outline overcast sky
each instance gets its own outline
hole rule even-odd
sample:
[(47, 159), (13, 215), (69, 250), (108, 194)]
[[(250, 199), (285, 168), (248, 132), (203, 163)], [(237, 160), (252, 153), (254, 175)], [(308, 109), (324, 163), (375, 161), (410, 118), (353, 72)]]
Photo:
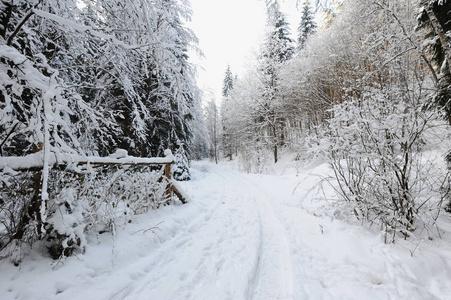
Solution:
[[(231, 66), (232, 73), (242, 73), (243, 69), (243, 65), (252, 52), (252, 48), (257, 48), (263, 35), (266, 19), (264, 2), (257, 0), (190, 0), (193, 13), (191, 27), (199, 39), (199, 48), (204, 52), (204, 58), (192, 57), (192, 61), (198, 68), (198, 85), (206, 94), (213, 93), (216, 98), (220, 98), (221, 94), (222, 82), (228, 64)], [(219, 103), (220, 99), (216, 99)]]
[[(195, 33), (199, 39), (199, 48), (204, 52), (205, 58), (197, 58), (195, 54), (191, 54), (191, 62), (198, 67), (198, 84), (205, 94), (204, 99), (209, 100), (211, 94), (215, 97), (218, 104), (220, 103), (222, 84), (227, 65), (231, 66), (232, 73), (240, 75), (244, 72), (246, 64), (252, 55), (259, 47), (263, 38), (266, 22), (265, 4), (263, 0), (190, 0), (193, 12), (192, 21), (188, 25)], [(295, 7), (288, 7), (296, 0), (287, 0), (282, 3), (284, 13), (289, 16), (291, 25), (295, 28), (298, 22), (293, 15), (297, 14)]]

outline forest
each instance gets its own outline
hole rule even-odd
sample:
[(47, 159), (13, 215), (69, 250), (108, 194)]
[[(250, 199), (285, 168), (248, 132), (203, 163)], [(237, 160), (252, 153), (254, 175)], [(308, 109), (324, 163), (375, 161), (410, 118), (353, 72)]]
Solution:
[[(277, 1), (267, 1), (268, 23), (265, 39), (252, 65), (244, 76), (234, 76), (230, 68), (225, 71), (220, 118), (215, 118), (215, 104), (211, 102), (207, 109), (207, 125), (215, 147), (212, 156), (238, 160), (241, 168), (247, 172), (264, 172), (271, 164), (275, 164), (286, 149), (293, 149), (299, 161), (317, 159), (328, 163), (333, 171), (334, 188), (348, 210), (363, 224), (377, 224), (386, 233), (385, 242), (393, 242), (398, 235), (406, 238), (418, 228), (430, 230), (435, 227), (438, 216), (445, 210), (451, 211), (449, 199), (449, 168), (450, 154), (437, 154), (436, 150), (447, 146), (451, 116), (450, 105), (449, 24), (450, 3), (446, 1), (363, 1), (341, 1), (333, 5), (319, 1), (316, 8), (307, 1), (302, 4), (302, 19), (298, 27), (297, 40), (291, 38), (289, 25)], [(320, 27), (315, 23), (314, 12), (323, 5), (330, 5), (323, 10), (325, 24)]]
[[(297, 32), (293, 34), (278, 1), (261, 1), (267, 10), (267, 25), (265, 38), (246, 74), (234, 74), (232, 69), (225, 70), (221, 104), (211, 101), (203, 103), (203, 95), (196, 82), (196, 70), (190, 62), (189, 53), (201, 53), (195, 33), (186, 26), (192, 13), (188, 0), (0, 0), (0, 258), (19, 264), (28, 248), (37, 243), (44, 245), (52, 258), (57, 259), (84, 251), (89, 233), (107, 232), (114, 235), (118, 222), (131, 222), (135, 215), (179, 203), (165, 194), (166, 181), (190, 180), (189, 161), (209, 158), (216, 162), (236, 161), (242, 171), (261, 174), (288, 152), (296, 154), (295, 161), (322, 160), (333, 170), (332, 182), (344, 208), (365, 226), (376, 224), (385, 235), (385, 243), (407, 238), (418, 229), (436, 230), (439, 215), (451, 211), (449, 165), (451, 158), (449, 141), (451, 118), (451, 65), (450, 2), (446, 0), (375, 0), (298, 2), (302, 15)], [(163, 179), (163, 168), (137, 163), (140, 158), (148, 158), (147, 162), (174, 162), (172, 178)], [(129, 165), (93, 163), (129, 158)], [(320, 13), (323, 19), (318, 25), (315, 15)]]

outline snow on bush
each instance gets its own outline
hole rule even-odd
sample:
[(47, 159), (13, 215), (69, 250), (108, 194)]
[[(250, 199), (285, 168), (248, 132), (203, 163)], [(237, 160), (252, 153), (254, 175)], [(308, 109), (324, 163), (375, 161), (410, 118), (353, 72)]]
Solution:
[[(37, 233), (39, 219), (34, 206), (40, 204), (36, 200), (35, 190), (33, 184), (34, 172), (18, 172), (16, 176), (1, 174), (0, 203), (0, 257), (8, 257), (16, 263), (20, 262), (22, 255), (14, 255), (22, 247), (22, 243), (30, 245), (41, 239), (51, 256), (55, 259), (70, 255), (75, 251), (82, 251), (86, 245), (86, 235), (90, 232), (102, 233), (107, 232), (114, 234), (117, 225), (131, 222), (133, 215), (143, 213), (167, 203), (165, 196), (165, 188), (168, 181), (162, 177), (163, 171), (141, 166), (125, 166), (119, 167), (105, 166), (93, 168), (89, 167), (85, 170), (51, 170), (48, 177), (49, 181), (48, 187), (49, 197), (46, 207), (46, 221), (44, 222), (45, 236), (41, 237)], [(8, 202), (7, 199), (16, 199)]]
[(336, 182), (336, 190), (342, 199), (352, 204), (353, 213), (360, 220), (381, 225), (385, 234), (386, 241), (394, 240), (397, 232), (407, 237), (420, 226), (434, 226), (442, 205), (444, 192), (447, 193), (445, 186), (447, 179), (443, 158), (423, 151), (430, 149), (432, 140), (428, 137), (428, 133), (433, 131), (439, 119), (438, 112), (424, 109), (417, 101), (393, 101), (393, 91), (374, 88), (368, 88), (359, 99), (353, 99), (334, 106), (330, 111), (333, 116), (329, 121), (328, 129), (325, 136), (317, 140), (313, 151), (326, 159), (334, 171)]
[(256, 141), (256, 142), (252, 144), (250, 143), (241, 149), (238, 158), (240, 169), (248, 173), (263, 173), (268, 166), (271, 162), (271, 153), (267, 148), (266, 150), (264, 144), (260, 141)]

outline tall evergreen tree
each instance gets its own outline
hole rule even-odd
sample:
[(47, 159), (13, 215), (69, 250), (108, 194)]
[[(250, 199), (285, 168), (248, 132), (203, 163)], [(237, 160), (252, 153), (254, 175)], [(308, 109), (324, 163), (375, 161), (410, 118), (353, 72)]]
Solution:
[(289, 25), (283, 13), (278, 10), (269, 15), (268, 21), (269, 29), (267, 37), (263, 45), (259, 59), (260, 77), (263, 86), (262, 95), (262, 100), (260, 104), (257, 121), (263, 129), (262, 136), (270, 137), (267, 142), (273, 150), (274, 161), (277, 162), (278, 158), (278, 147), (283, 144), (284, 136), (283, 132), (284, 122), (283, 118), (279, 115), (282, 98), (281, 100), (279, 76), (281, 65), (292, 58), (294, 52), (293, 41), (290, 37)]
[(233, 154), (234, 135), (231, 131), (230, 124), (229, 115), (228, 111), (230, 110), (230, 101), (229, 97), (234, 85), (234, 80), (233, 75), (228, 65), (223, 82), (222, 94), (223, 98), (222, 99), (221, 110), (222, 132), (223, 132), (222, 137), (222, 143), (224, 152), (224, 156), (232, 160)]
[[(153, 147), (151, 155), (161, 155), (166, 148), (173, 148), (180, 142), (184, 144), (189, 155), (189, 149), (193, 135), (189, 122), (193, 117), (194, 106), (200, 103), (195, 99), (200, 96), (195, 81), (194, 71), (192, 67), (188, 62), (188, 58), (187, 51), (190, 44), (196, 41), (194, 35), (182, 25), (181, 17), (190, 18), (189, 10), (187, 6), (179, 4), (179, 1), (171, 0), (161, 0), (159, 8), (161, 12), (156, 20), (157, 28), (161, 37), (167, 39), (165, 53), (161, 60), (155, 60), (157, 66), (152, 71), (157, 74), (158, 89), (152, 95), (153, 100), (152, 107), (155, 119), (152, 116), (152, 121), (149, 125), (149, 135), (151, 143)], [(166, 103), (163, 107), (160, 103)], [(158, 55), (157, 51), (153, 55)], [(168, 62), (172, 62), (165, 66)]]
[(188, 62), (188, 47), (197, 41), (193, 33), (182, 25), (182, 18), (189, 18), (190, 10), (186, 3), (172, 0), (161, 0), (150, 2), (142, 0), (136, 1), (99, 0), (89, 6), (99, 15), (103, 15), (105, 24), (120, 40), (134, 47), (114, 47), (114, 60), (109, 59), (102, 69), (107, 70), (105, 76), (112, 74), (110, 87), (99, 91), (99, 100), (104, 99), (116, 114), (116, 120), (120, 127), (121, 135), (116, 135), (116, 141), (119, 147), (126, 149), (132, 156), (162, 156), (165, 148), (175, 149), (178, 142), (182, 142), (188, 150), (191, 143), (192, 134), (189, 122), (192, 118), (192, 111), (195, 105), (199, 105), (196, 100), (199, 96), (194, 77), (194, 70)]
[(174, 179), (180, 181), (187, 181), (191, 179), (191, 176), (189, 170), (189, 162), (183, 144), (180, 144), (176, 151), (175, 156), (175, 164), (173, 172)]
[(316, 33), (317, 24), (315, 23), (313, 14), (310, 8), (309, 0), (306, 0), (304, 4), (302, 14), (301, 21), (298, 28), (298, 50), (302, 50), (305, 46), (306, 42), (310, 36)]
[(225, 71), (225, 76), (223, 81), (222, 94), (223, 97), (228, 97), (230, 93), (230, 92), (233, 88), (234, 81), (232, 71), (231, 73), (230, 66), (228, 66), (226, 72)]

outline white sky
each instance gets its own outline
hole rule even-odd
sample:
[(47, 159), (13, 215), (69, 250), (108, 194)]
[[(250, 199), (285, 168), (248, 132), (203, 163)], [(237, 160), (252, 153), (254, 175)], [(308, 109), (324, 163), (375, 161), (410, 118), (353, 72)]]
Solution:
[[(221, 99), (221, 92), (224, 75), (229, 64), (234, 74), (243, 74), (247, 62), (251, 57), (253, 52), (257, 51), (263, 38), (266, 22), (265, 4), (263, 0), (189, 0), (193, 11), (192, 22), (187, 25), (195, 32), (199, 40), (199, 46), (205, 57), (200, 59), (192, 52), (190, 61), (198, 68), (198, 84), (204, 93), (204, 99), (209, 99), (213, 96), (218, 104)], [(290, 15), (298, 14), (294, 5), (297, 0), (286, 0), (281, 2), (286, 7), (293, 3), (293, 7), (282, 9), (287, 16), (292, 27), (291, 31), (295, 34), (299, 19), (292, 20)]]

